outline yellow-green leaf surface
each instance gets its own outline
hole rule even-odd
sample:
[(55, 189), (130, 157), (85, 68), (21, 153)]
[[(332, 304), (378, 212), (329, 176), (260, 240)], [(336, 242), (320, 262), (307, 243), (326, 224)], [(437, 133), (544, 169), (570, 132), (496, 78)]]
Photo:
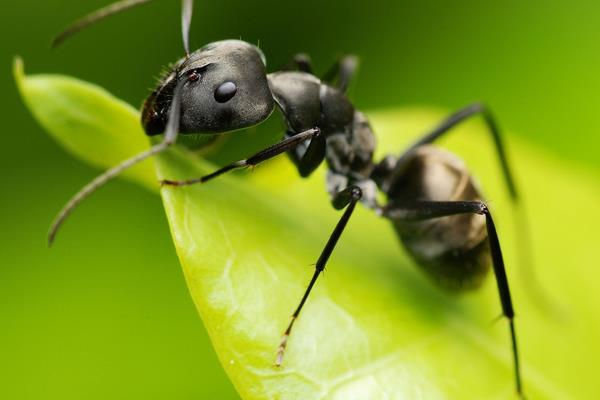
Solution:
[[(508, 331), (504, 321), (492, 322), (501, 310), (492, 276), (480, 290), (460, 296), (446, 294), (429, 282), (404, 252), (388, 222), (361, 208), (356, 212), (295, 326), (282, 367), (273, 367), (279, 339), (312, 274), (312, 266), (340, 215), (330, 207), (324, 188), (324, 169), (306, 181), (299, 178), (285, 156), (249, 172), (232, 173), (202, 186), (160, 190), (176, 247), (191, 294), (224, 367), (243, 399), (515, 399)], [(440, 143), (463, 155), (484, 188), (499, 228), (517, 313), (517, 328), (523, 363), (524, 387), (529, 399), (592, 399), (600, 390), (596, 368), (600, 354), (600, 325), (597, 308), (600, 301), (598, 261), (595, 257), (600, 193), (597, 176), (510, 136), (508, 146), (530, 219), (537, 283), (531, 281), (532, 270), (518, 263), (514, 219), (519, 216), (507, 198), (489, 137), (480, 122), (469, 122)], [(123, 157), (139, 152), (143, 138), (136, 113), (102, 90), (70, 78), (44, 75), (25, 77), (17, 73), (23, 95), (34, 114), (61, 144), (83, 160), (105, 167), (116, 161), (115, 154)], [(398, 153), (415, 137), (437, 123), (446, 113), (426, 108), (408, 108), (369, 113), (379, 139), (379, 157), (387, 152)], [(179, 148), (158, 158), (158, 176), (173, 179), (199, 176), (215, 167)], [(157, 189), (156, 178), (146, 169), (129, 176)], [(552, 306), (542, 307), (535, 301), (540, 287), (549, 294)], [(129, 140), (105, 141), (125, 134)], [(43, 98), (54, 98), (49, 107)]]

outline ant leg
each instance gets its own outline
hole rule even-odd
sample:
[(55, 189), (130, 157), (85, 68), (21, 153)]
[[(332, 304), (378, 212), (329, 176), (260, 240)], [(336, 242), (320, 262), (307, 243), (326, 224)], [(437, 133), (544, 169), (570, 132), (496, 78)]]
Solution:
[(489, 243), (493, 267), (498, 289), (503, 315), (508, 319), (512, 348), (515, 378), (516, 390), (520, 397), (524, 398), (523, 393), (517, 342), (514, 324), (514, 313), (508, 281), (498, 236), (491, 213), (488, 208), (483, 202), (475, 201), (454, 201), (440, 202), (420, 201), (406, 205), (393, 205), (382, 208), (383, 215), (393, 220), (405, 220), (410, 221), (431, 219), (458, 214), (473, 213), (485, 215)]
[(292, 59), (279, 70), (286, 71), (290, 71), (296, 69), (300, 71), (312, 74), (313, 70), (312, 61), (309, 55), (304, 53), (299, 53), (294, 55)]
[(278, 350), (275, 365), (279, 367), (282, 363), (285, 351), (293, 326), (311, 291), (315, 284), (318, 277), (325, 268), (326, 264), (334, 249), (350, 218), (355, 208), (357, 202), (362, 198), (362, 190), (356, 186), (349, 186), (335, 195), (332, 201), (334, 208), (339, 210), (346, 208), (339, 221), (334, 229), (316, 263), (314, 273), (303, 296), (299, 304), (294, 312), (281, 340)]
[(337, 60), (326, 72), (321, 78), (321, 80), (330, 83), (332, 83), (337, 80), (337, 86), (342, 92), (346, 92), (349, 86), (351, 81), (355, 74), (358, 67), (359, 61), (358, 57), (354, 55), (346, 55)]
[[(292, 151), (288, 153), (292, 161), (296, 166), (301, 177), (308, 177), (322, 162), (325, 158), (326, 154), (326, 140), (323, 134), (313, 138), (309, 143), (301, 144)], [(291, 137), (296, 134), (286, 131), (285, 138)]]
[(190, 51), (189, 40), (189, 35), (193, 10), (193, 0), (182, 0), (182, 6), (181, 23), (183, 44), (186, 55), (186, 58), (189, 58)]
[(392, 175), (392, 185), (401, 174), (406, 162), (413, 151), (420, 146), (432, 143), (449, 130), (465, 120), (477, 114), (481, 114), (493, 138), (496, 149), (509, 193), (515, 202), (518, 198), (516, 186), (511, 172), (498, 125), (488, 107), (481, 103), (475, 103), (457, 111), (451, 115), (437, 127), (410, 146), (399, 158)]
[(134, 156), (107, 170), (82, 188), (68, 201), (55, 218), (48, 233), (48, 245), (51, 246), (59, 229), (67, 218), (80, 203), (102, 186), (128, 168), (152, 156), (160, 153), (176, 142), (178, 134), (181, 104), (181, 88), (186, 81), (182, 81), (176, 87), (174, 91), (174, 95), (168, 121), (162, 142), (153, 146), (149, 149)]
[(232, 170), (254, 166), (262, 162), (272, 158), (280, 154), (293, 149), (308, 139), (316, 138), (320, 137), (321, 132), (319, 128), (312, 128), (285, 139), (245, 159), (234, 162), (227, 165), (210, 174), (197, 178), (179, 181), (173, 180), (162, 180), (161, 185), (179, 186), (183, 186), (206, 182), (223, 174)]

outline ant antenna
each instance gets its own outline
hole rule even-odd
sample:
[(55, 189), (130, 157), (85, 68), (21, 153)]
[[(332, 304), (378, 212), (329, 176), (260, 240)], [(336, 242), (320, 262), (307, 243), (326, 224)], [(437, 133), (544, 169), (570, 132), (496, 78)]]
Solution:
[(109, 5), (93, 12), (75, 21), (61, 32), (53, 39), (51, 47), (56, 48), (66, 40), (86, 28), (108, 17), (134, 7), (140, 5), (150, 2), (152, 0), (123, 0)]
[(183, 44), (186, 55), (186, 59), (188, 59), (190, 54), (189, 45), (189, 35), (191, 22), (193, 11), (193, 0), (182, 0), (182, 22), (181, 20), (182, 26), (182, 34)]
[[(95, 11), (75, 21), (61, 32), (53, 39), (51, 47), (55, 48), (71, 37), (88, 27), (106, 18), (136, 6), (150, 2), (151, 0), (122, 0)], [(193, 0), (182, 0), (182, 14), (181, 19), (183, 44), (186, 55), (186, 59), (189, 58), (189, 34), (193, 10)]]
[(152, 156), (162, 152), (175, 143), (178, 134), (181, 104), (181, 89), (187, 80), (181, 80), (176, 86), (170, 110), (167, 124), (162, 142), (153, 146), (149, 149), (134, 156), (107, 170), (82, 188), (70, 199), (57, 215), (52, 224), (48, 234), (48, 246), (52, 245), (59, 229), (67, 218), (80, 203), (110, 180), (132, 166)]
[[(67, 218), (80, 203), (113, 178), (132, 166), (152, 156), (160, 153), (175, 143), (178, 134), (181, 104), (181, 88), (186, 81), (182, 80), (175, 88), (163, 141), (153, 146), (149, 149), (134, 156), (107, 170), (82, 188), (68, 201), (55, 218), (48, 233), (48, 246), (52, 245), (59, 229)], [(103, 19), (135, 6), (147, 3), (152, 0), (123, 0), (104, 7), (76, 21), (55, 37), (52, 44), (53, 49), (75, 34)], [(189, 34), (193, 10), (193, 0), (182, 0), (182, 33), (184, 49), (186, 53), (186, 59), (189, 58)]]

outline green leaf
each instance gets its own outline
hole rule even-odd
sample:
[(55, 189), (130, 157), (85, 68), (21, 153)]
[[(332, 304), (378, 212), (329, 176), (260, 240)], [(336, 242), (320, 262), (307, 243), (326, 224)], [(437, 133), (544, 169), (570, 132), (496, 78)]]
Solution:
[[(132, 154), (147, 148), (148, 144), (139, 121), (139, 112), (132, 107), (96, 85), (61, 75), (42, 74), (25, 77), (21, 58), (16, 58), (13, 65), (13, 74), (19, 90), (26, 104), (38, 122), (58, 143), (75, 156), (93, 165), (101, 168), (118, 163)], [(143, 162), (125, 172), (122, 176), (150, 188), (156, 188), (156, 181), (151, 162)]]
[[(201, 186), (161, 190), (174, 241), (193, 298), (224, 367), (243, 399), (462, 399), (515, 398), (508, 330), (504, 321), (491, 322), (501, 312), (495, 284), (491, 276), (480, 290), (457, 297), (443, 292), (427, 280), (403, 250), (388, 222), (361, 208), (356, 212), (295, 326), (281, 369), (273, 366), (279, 339), (311, 276), (313, 265), (340, 214), (330, 207), (323, 183), (324, 169), (308, 180), (300, 180), (285, 156), (251, 172), (233, 173)], [(517, 213), (507, 198), (490, 141), (480, 123), (470, 121), (441, 143), (464, 157), (483, 185), (498, 224), (517, 315), (517, 330), (523, 363), (525, 391), (530, 399), (590, 399), (598, 392), (595, 363), (600, 355), (600, 323), (596, 315), (600, 294), (596, 287), (600, 274), (594, 252), (600, 218), (598, 177), (593, 173), (546, 154), (528, 144), (509, 135), (509, 151), (530, 219), (538, 282), (532, 281), (532, 267), (519, 264), (515, 245), (522, 238), (514, 233)], [(135, 113), (101, 90), (70, 78), (53, 76), (24, 77), (17, 73), (22, 93), (33, 113), (61, 144), (87, 162), (106, 167), (116, 161), (114, 154), (126, 157), (140, 150), (139, 140), (143, 140)], [(400, 151), (415, 137), (437, 123), (446, 113), (431, 109), (409, 108), (369, 113), (379, 139), (379, 156)], [(177, 179), (199, 176), (215, 167), (191, 153), (175, 149), (157, 159), (158, 176)], [(146, 185), (155, 181), (147, 169), (128, 177)], [(551, 303), (540, 307), (536, 292), (538, 286), (547, 292)], [(106, 118), (79, 118), (83, 115), (102, 115)], [(43, 98), (55, 99), (50, 107)]]

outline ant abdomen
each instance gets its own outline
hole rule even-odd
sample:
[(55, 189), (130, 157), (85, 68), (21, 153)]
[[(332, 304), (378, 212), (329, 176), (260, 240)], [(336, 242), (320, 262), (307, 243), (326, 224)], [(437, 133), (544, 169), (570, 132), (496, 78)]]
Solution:
[[(488, 271), (491, 263), (488, 243), (485, 216), (471, 213), (454, 215), (431, 219), (392, 218), (395, 229), (408, 252), (436, 283), (445, 289), (456, 290), (474, 289), (480, 286)], [(391, 204), (404, 204), (408, 206), (421, 202), (466, 201), (482, 201), (482, 197), (463, 161), (453, 154), (430, 145), (418, 147), (405, 161), (405, 166), (388, 193)]]

